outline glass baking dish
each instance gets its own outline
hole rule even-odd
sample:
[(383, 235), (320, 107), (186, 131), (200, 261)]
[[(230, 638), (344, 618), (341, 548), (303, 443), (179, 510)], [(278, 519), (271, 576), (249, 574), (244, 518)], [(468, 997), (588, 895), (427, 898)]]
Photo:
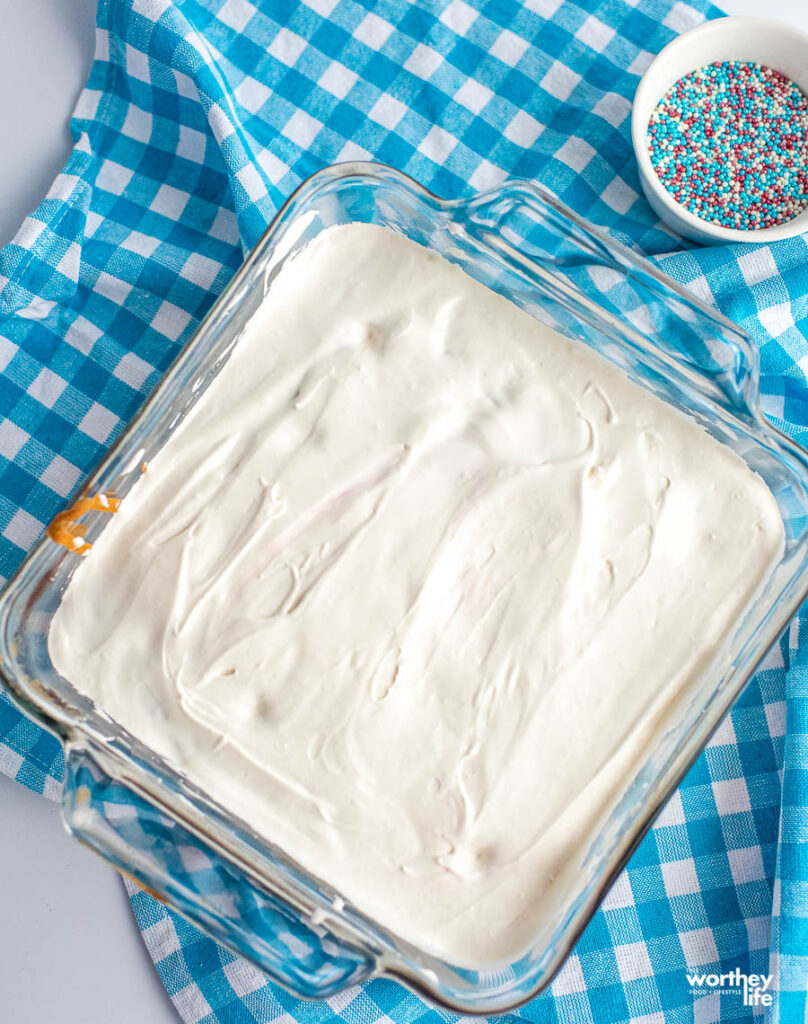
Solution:
[[(312, 176), (291, 197), (153, 394), (87, 482), (85, 493), (124, 495), (218, 372), (285, 261), (326, 227), (356, 221), (386, 225), (440, 253), (544, 322), (598, 350), (643, 386), (691, 415), (766, 480), (778, 503), (786, 528), (786, 545), (778, 565), (690, 696), (671, 710), (665, 733), (586, 854), (574, 898), (561, 905), (520, 960), (473, 971), (439, 960), (386, 931), (229, 814), (75, 691), (49, 663), (49, 624), (81, 557), (45, 537), (29, 555), (0, 598), (1, 677), (17, 704), (62, 740), (67, 757), (62, 814), (74, 834), (212, 936), (265, 970), (272, 979), (303, 996), (325, 998), (363, 979), (383, 974), (397, 978), (448, 1008), (462, 1012), (495, 1013), (517, 1006), (547, 985), (658, 811), (808, 592), (808, 456), (763, 420), (759, 406), (757, 353), (745, 335), (625, 248), (598, 235), (543, 189), (518, 181), (467, 200), (443, 202), (397, 171), (377, 165), (353, 163), (328, 168)], [(84, 519), (91, 542), (111, 519), (103, 511), (90, 511)]]

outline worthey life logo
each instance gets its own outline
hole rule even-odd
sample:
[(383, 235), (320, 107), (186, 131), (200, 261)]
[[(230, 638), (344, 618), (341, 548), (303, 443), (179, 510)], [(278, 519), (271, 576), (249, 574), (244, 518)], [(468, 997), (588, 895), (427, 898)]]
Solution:
[(771, 1006), (773, 1002), (773, 994), (769, 991), (774, 975), (746, 974), (737, 968), (730, 972), (719, 974), (686, 974), (693, 995), (703, 995), (718, 991), (729, 993), (740, 992), (745, 1006)]

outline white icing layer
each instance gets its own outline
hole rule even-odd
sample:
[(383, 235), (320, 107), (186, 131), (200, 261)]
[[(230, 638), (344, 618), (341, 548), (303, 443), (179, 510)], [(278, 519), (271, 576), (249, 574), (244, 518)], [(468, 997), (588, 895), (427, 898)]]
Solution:
[(695, 684), (781, 549), (784, 529), (773, 497), (759, 478), (692, 421), (640, 388), (587, 347), (560, 336), (429, 251), (383, 228), (354, 225), (330, 229), (284, 266), (225, 367), (122, 504), (67, 590), (49, 639), (54, 666), (109, 714), (360, 909), (419, 946), (466, 966), (508, 961), (556, 923), (596, 832), (661, 733), (665, 711)]

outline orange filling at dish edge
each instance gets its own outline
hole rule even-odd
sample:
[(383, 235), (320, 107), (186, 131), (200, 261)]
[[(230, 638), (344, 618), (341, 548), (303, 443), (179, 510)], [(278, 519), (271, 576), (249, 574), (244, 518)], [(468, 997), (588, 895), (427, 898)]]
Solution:
[(93, 546), (84, 539), (87, 528), (77, 520), (90, 511), (99, 511), (114, 514), (120, 506), (120, 499), (104, 493), (100, 493), (91, 497), (81, 497), (69, 508), (56, 515), (47, 528), (47, 535), (55, 542), (78, 554), (86, 554)]

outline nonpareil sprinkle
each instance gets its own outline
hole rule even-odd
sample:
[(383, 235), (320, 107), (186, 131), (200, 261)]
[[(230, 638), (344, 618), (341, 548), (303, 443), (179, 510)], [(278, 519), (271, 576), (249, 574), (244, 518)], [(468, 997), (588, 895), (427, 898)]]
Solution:
[(780, 72), (756, 63), (732, 61), (714, 63), (684, 76), (671, 87), (654, 110), (648, 127), (648, 144), (652, 165), (664, 187), (687, 210), (707, 221), (729, 228), (758, 229), (786, 223), (808, 207), (808, 98), (794, 82)]

